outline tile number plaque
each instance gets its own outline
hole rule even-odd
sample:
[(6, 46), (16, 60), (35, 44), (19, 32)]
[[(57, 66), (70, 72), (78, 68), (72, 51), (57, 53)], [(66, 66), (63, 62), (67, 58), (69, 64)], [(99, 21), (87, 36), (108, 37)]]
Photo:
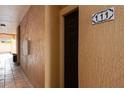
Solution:
[(114, 20), (114, 7), (107, 9), (103, 11), (102, 11), (92, 14), (92, 24), (96, 24), (105, 22), (109, 21)]

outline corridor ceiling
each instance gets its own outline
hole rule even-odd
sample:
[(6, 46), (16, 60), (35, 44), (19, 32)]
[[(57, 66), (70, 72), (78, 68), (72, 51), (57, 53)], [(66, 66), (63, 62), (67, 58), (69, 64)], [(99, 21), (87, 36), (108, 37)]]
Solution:
[(3, 24), (7, 25), (5, 26), (0, 26), (0, 33), (15, 34), (16, 32), (17, 27), (24, 16), (28, 10), (30, 6), (28, 5), (0, 5), (0, 25)]

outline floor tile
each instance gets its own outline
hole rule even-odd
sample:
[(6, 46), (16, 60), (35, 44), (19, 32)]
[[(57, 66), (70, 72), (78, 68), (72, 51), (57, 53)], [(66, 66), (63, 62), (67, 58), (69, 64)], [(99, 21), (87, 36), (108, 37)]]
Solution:
[(0, 88), (33, 88), (32, 84), (28, 81), (28, 79), (24, 73), (20, 66), (16, 66), (14, 63), (13, 61), (12, 63), (12, 55), (10, 54), (3, 54), (1, 55), (0, 53)]

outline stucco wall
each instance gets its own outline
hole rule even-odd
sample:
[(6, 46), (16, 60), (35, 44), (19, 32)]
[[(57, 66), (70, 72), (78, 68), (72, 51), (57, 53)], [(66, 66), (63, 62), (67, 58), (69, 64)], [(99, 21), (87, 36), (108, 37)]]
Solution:
[[(20, 41), (21, 49), (20, 53), (21, 55), (21, 65), (24, 71), (30, 80), (34, 87), (45, 87), (45, 65), (44, 56), (45, 56), (44, 52), (44, 48), (45, 32), (45, 7), (43, 6), (31, 6), (31, 7), (28, 12), (25, 16), (20, 25), (20, 39), (21, 43)], [(24, 44), (25, 40), (29, 40), (29, 47), (30, 45), (29, 52), (30, 52), (29, 55), (24, 55), (24, 51), (26, 51), (24, 46), (25, 46)]]
[[(79, 6), (79, 63), (78, 61), (79, 67), (79, 87), (124, 87), (124, 53), (124, 41), (123, 43), (124, 35), (123, 37), (124, 31), (123, 23), (124, 17), (124, 7), (122, 6), (114, 6), (115, 8), (115, 20), (113, 21), (103, 23), (95, 25), (92, 25), (91, 21), (91, 17), (92, 13), (100, 11), (113, 6)], [(32, 6), (26, 15), (21, 23), (21, 64), (25, 72), (30, 79), (30, 80), (35, 87), (59, 87), (60, 80), (59, 79), (59, 72), (60, 64), (59, 53), (61, 49), (59, 49), (59, 43), (60, 32), (59, 27), (61, 24), (59, 18), (59, 16), (61, 8), (57, 6)], [(30, 55), (28, 56), (23, 55), (23, 41), (27, 39), (30, 41)]]
[[(30, 79), (30, 80), (35, 87), (59, 87), (60, 85), (60, 79), (59, 81), (60, 75), (60, 65), (59, 52), (60, 48), (59, 47), (60, 43), (59, 42), (60, 29), (59, 27), (60, 25), (59, 16), (60, 18), (59, 14), (60, 10), (65, 6), (44, 6), (40, 5), (42, 6), (31, 6), (31, 7), (28, 12), (25, 16), (21, 23), (20, 27), (21, 31), (20, 30), (21, 52), (20, 50), (21, 56), (21, 65), (24, 70), (24, 71)], [(23, 52), (25, 51), (23, 44), (25, 40), (29, 40), (30, 44), (30, 55), (26, 56), (25, 56)]]
[[(46, 23), (46, 36), (47, 34), (46, 39), (47, 41), (45, 42), (49, 43), (49, 47), (47, 44), (46, 47), (47, 54), (46, 57), (45, 73), (45, 85), (46, 83), (45, 87), (60, 87), (60, 54), (59, 56), (60, 52), (60, 10), (66, 6), (47, 6), (45, 7), (46, 9), (46, 19), (45, 17), (46, 21), (45, 19)], [(48, 56), (49, 54), (49, 58), (48, 60)]]
[(108, 8), (113, 7), (111, 6), (80, 6), (79, 9), (79, 23), (80, 21), (79, 29), (80, 27), (79, 34), (79, 86), (82, 87), (124, 87), (124, 35), (124, 28), (123, 24), (124, 18), (124, 7), (122, 6), (114, 6), (115, 8), (115, 20), (113, 21), (103, 23), (95, 25), (92, 25), (91, 22), (91, 17), (92, 13), (107, 9)]

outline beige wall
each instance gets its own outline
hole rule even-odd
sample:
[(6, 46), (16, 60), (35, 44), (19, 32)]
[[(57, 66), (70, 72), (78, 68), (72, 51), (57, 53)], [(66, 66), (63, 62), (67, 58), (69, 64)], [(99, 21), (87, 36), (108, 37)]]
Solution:
[[(45, 30), (45, 7), (43, 6), (31, 6), (31, 7), (26, 15), (22, 21), (20, 27), (20, 37), (21, 52), (20, 50), (21, 56), (21, 65), (24, 71), (27, 75), (34, 87), (45, 87), (45, 63), (44, 59), (45, 55), (44, 46)], [(25, 48), (24, 45), (25, 40), (29, 40), (30, 44), (29, 47), (30, 45), (30, 53), (27, 57), (27, 55), (24, 55)]]
[[(21, 23), (20, 27), (21, 31), (20, 30), (21, 52), (20, 50), (21, 56), (21, 65), (27, 75), (30, 79), (30, 80), (35, 87), (59, 87), (60, 83), (59, 76), (60, 76), (59, 63), (59, 28), (60, 30), (59, 25), (59, 15), (60, 9), (61, 9), (65, 6), (32, 6), (26, 15)], [(23, 49), (23, 44), (26, 39), (28, 39), (30, 42), (30, 55), (28, 56), (26, 56), (23, 54), (24, 48)]]
[[(46, 51), (48, 51), (48, 55), (47, 53), (46, 58), (47, 62), (46, 60), (45, 71), (45, 85), (46, 83), (45, 87), (59, 87), (59, 75), (60, 69), (59, 71), (60, 66), (59, 61), (60, 60), (59, 57), (60, 57), (59, 54), (59, 33), (60, 35), (59, 30), (59, 14), (61, 7), (62, 6), (46, 6), (46, 26), (47, 38), (45, 39), (49, 40), (45, 42), (49, 43), (49, 47), (48, 45), (45, 46), (50, 48), (49, 49), (49, 52), (47, 48)], [(49, 60), (48, 58), (47, 54), (48, 56), (49, 54)]]
[[(112, 6), (79, 6), (79, 87), (124, 87), (124, 81), (123, 77), (124, 73), (124, 55), (123, 50), (124, 44), (123, 39), (124, 39), (123, 35), (124, 31), (123, 23), (124, 17), (123, 18), (124, 12), (124, 7), (122, 6), (115, 6), (115, 19), (114, 21), (106, 22), (101, 24), (93, 25), (91, 23), (91, 17), (92, 13), (100, 11), (110, 7)], [(60, 24), (61, 26), (59, 17), (61, 9), (65, 6), (58, 7), (60, 6), (32, 6), (26, 15), (21, 23), (21, 64), (25, 72), (30, 79), (30, 80), (35, 87), (59, 87), (60, 80), (59, 77), (60, 60), (59, 53), (61, 49), (59, 49), (60, 45), (59, 44), (60, 39), (59, 33), (61, 36), (59, 28), (60, 28)], [(23, 43), (26, 39), (30, 40), (30, 55), (28, 56), (23, 55)]]
[(113, 21), (103, 23), (95, 25), (92, 25), (91, 22), (91, 17), (92, 13), (100, 11), (110, 7), (112, 6), (80, 6), (79, 11), (80, 9), (80, 15), (79, 22), (80, 20), (79, 41), (79, 86), (82, 87), (124, 87), (124, 28), (123, 24), (124, 20), (124, 7), (122, 6), (115, 6), (115, 20)]

